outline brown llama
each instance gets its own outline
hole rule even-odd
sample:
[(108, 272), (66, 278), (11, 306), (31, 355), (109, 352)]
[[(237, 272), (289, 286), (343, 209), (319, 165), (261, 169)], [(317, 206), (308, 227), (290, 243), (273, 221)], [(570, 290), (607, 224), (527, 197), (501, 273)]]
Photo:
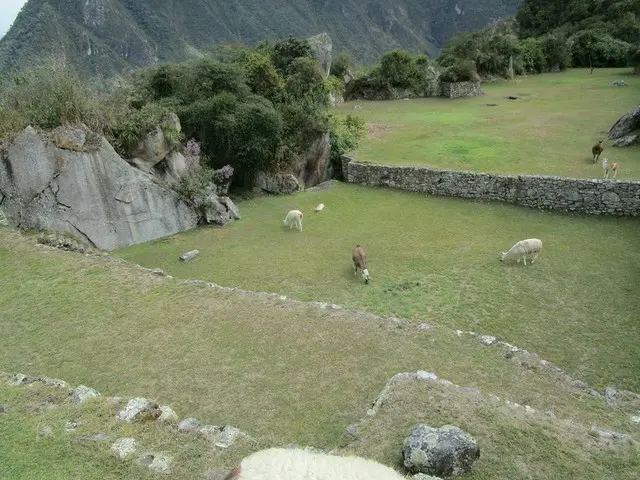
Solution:
[(594, 145), (592, 148), (593, 159), (593, 163), (596, 163), (602, 153), (604, 149), (603, 142), (603, 140), (599, 140), (598, 144)]

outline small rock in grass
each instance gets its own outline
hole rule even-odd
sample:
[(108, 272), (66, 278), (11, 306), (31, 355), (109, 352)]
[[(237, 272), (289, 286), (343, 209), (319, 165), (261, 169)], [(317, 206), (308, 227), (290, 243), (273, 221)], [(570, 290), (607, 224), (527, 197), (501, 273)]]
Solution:
[(44, 437), (50, 436), (51, 435), (53, 431), (51, 427), (49, 426), (45, 426), (39, 430), (39, 436)]
[(640, 415), (636, 415), (638, 416), (631, 416), (631, 422), (636, 425), (640, 425)]
[(199, 428), (198, 431), (199, 434), (209, 441), (215, 442), (219, 438), (222, 428), (218, 426), (212, 425), (206, 425)]
[(77, 405), (82, 404), (89, 400), (90, 398), (94, 398), (100, 396), (101, 394), (95, 390), (89, 387), (81, 385), (74, 389), (71, 398), (72, 403)]
[(438, 379), (437, 375), (431, 372), (423, 371), (418, 371), (416, 374), (418, 379), (423, 380), (425, 380), (434, 381)]
[(355, 437), (357, 436), (358, 426), (358, 425), (354, 423), (345, 428), (345, 432), (344, 432), (346, 436)]
[(197, 419), (193, 418), (187, 418), (179, 422), (178, 427), (177, 427), (179, 431), (188, 432), (193, 432), (197, 430), (200, 425), (200, 423)]
[(123, 460), (136, 451), (137, 447), (137, 443), (135, 439), (130, 437), (125, 437), (117, 440), (113, 443), (110, 449), (111, 453), (117, 457)]
[(612, 387), (607, 387), (605, 390), (604, 394), (605, 400), (605, 405), (610, 408), (616, 407), (615, 406), (616, 402), (615, 401), (616, 390)]
[(142, 456), (139, 460), (139, 464), (146, 466), (151, 470), (160, 473), (169, 474), (170, 470), (171, 458), (163, 454), (149, 454)]
[(227, 425), (222, 430), (217, 440), (214, 445), (221, 448), (227, 448), (231, 446), (238, 438), (244, 434), (240, 430), (234, 427)]
[(8, 409), (6, 405), (0, 405), (0, 414), (6, 414), (8, 413)]
[(598, 435), (603, 438), (618, 440), (627, 440), (632, 441), (632, 437), (626, 434), (623, 434), (609, 430), (603, 429), (597, 426), (592, 426), (591, 431), (596, 433)]
[(78, 428), (79, 424), (79, 423), (74, 421), (70, 421), (65, 424), (65, 431), (69, 432), (74, 431)]
[(137, 397), (129, 400), (125, 408), (119, 412), (118, 417), (119, 419), (127, 422), (155, 420), (161, 416), (161, 411), (158, 405), (142, 397)]
[(178, 421), (179, 420), (177, 415), (173, 409), (172, 409), (168, 406), (161, 406), (160, 408), (161, 414), (158, 419), (159, 421), (167, 423), (174, 423)]
[(496, 337), (489, 335), (483, 335), (479, 337), (479, 341), (484, 345), (489, 346), (495, 343), (496, 341)]
[(199, 251), (197, 250), (194, 250), (187, 252), (180, 256), (180, 260), (184, 262), (191, 260), (196, 257), (199, 253)]

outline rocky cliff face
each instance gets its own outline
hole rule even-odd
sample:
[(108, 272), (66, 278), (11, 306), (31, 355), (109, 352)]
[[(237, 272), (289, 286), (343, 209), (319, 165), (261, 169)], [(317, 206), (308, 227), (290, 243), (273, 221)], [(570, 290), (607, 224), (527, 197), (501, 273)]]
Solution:
[(180, 199), (175, 192), (148, 174), (133, 167), (120, 157), (103, 137), (87, 135), (80, 129), (54, 134), (54, 141), (48, 141), (45, 136), (28, 127), (0, 154), (0, 206), (11, 222), (19, 226), (70, 234), (96, 247), (108, 250), (146, 241), (194, 228), (198, 223), (198, 214)]
[(284, 2), (273, 0), (244, 0), (240, 2), (216, 0), (34, 0), (29, 0), (5, 37), (0, 40), (0, 71), (6, 71), (38, 61), (47, 55), (62, 56), (84, 73), (107, 74), (155, 64), (159, 61), (174, 61), (200, 54), (216, 43), (243, 43), (252, 45), (262, 40), (277, 40), (292, 35), (301, 37), (326, 31), (333, 38), (335, 52), (350, 52), (356, 59), (365, 62), (375, 61), (384, 51), (399, 48), (434, 54), (458, 31), (482, 28), (495, 19), (514, 15), (520, 0), (398, 0), (391, 2), (384, 0), (289, 0)]

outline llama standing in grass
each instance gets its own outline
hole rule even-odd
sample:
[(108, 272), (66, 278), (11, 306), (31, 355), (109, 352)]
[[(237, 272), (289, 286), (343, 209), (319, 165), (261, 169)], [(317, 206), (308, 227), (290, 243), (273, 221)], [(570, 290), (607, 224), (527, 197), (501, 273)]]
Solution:
[(290, 228), (296, 227), (302, 233), (302, 227), (303, 213), (298, 210), (290, 210), (284, 220), (284, 225)]
[(368, 284), (369, 278), (367, 259), (366, 253), (364, 249), (360, 245), (356, 245), (353, 251), (352, 256), (353, 263), (355, 268), (354, 275), (358, 275), (357, 274), (358, 269), (361, 269), (363, 278), (365, 280), (365, 284)]
[(609, 162), (606, 158), (603, 158), (602, 162), (602, 166), (604, 171), (604, 177), (605, 179), (609, 178), (609, 175), (610, 171), (613, 171), (613, 175), (614, 179), (617, 176), (618, 164), (613, 162)]
[(500, 261), (511, 258), (511, 259), (516, 258), (518, 264), (522, 259), (526, 267), (526, 264), (527, 255), (532, 255), (531, 263), (534, 263), (542, 249), (542, 241), (535, 238), (527, 239), (517, 242), (508, 252), (501, 252)]
[(406, 478), (391, 468), (371, 460), (354, 456), (346, 457), (306, 451), (301, 449), (272, 448), (257, 452), (244, 458), (238, 467), (234, 468), (224, 480), (402, 480)]
[(603, 140), (599, 140), (598, 144), (594, 145), (592, 148), (593, 159), (593, 163), (596, 163), (602, 153), (604, 149), (603, 142)]

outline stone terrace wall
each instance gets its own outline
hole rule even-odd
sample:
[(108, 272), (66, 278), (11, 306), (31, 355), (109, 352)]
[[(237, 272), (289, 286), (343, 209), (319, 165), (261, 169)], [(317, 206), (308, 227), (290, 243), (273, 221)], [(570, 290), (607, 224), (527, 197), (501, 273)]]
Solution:
[(422, 167), (398, 167), (355, 162), (347, 157), (343, 161), (343, 171), (348, 182), (365, 185), (389, 187), (435, 195), (450, 196), (483, 200), (495, 200), (540, 209), (571, 211), (595, 215), (607, 214), (636, 216), (640, 215), (640, 181), (604, 180), (578, 179), (550, 176), (524, 175), (504, 175), (437, 169)]
[(481, 96), (485, 94), (482, 90), (480, 82), (441, 82), (441, 96), (451, 98), (455, 98), (475, 96)]

